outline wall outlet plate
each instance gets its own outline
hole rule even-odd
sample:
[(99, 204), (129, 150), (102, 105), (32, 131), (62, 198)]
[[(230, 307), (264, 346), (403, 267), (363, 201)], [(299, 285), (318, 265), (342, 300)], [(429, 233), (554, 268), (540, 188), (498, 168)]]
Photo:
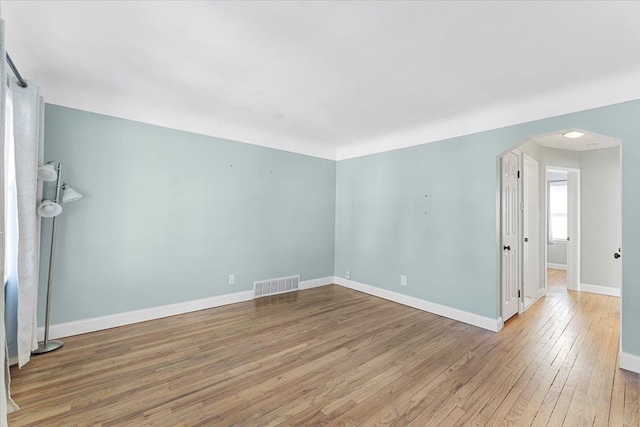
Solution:
[(400, 278), (400, 285), (403, 286), (407, 286), (407, 276), (405, 275), (401, 275)]
[(229, 285), (231, 285), (235, 284), (235, 274), (229, 274)]
[(351, 279), (351, 275), (350, 271), (346, 271), (346, 274), (345, 275), (346, 279), (350, 280)]

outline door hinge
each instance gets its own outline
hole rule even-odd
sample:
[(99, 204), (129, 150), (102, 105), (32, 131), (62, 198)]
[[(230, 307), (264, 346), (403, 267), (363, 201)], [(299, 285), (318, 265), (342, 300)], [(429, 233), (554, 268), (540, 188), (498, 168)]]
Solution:
[(518, 290), (518, 298), (521, 298), (521, 290)]
[(517, 178), (520, 178), (520, 172), (518, 169), (517, 174)]

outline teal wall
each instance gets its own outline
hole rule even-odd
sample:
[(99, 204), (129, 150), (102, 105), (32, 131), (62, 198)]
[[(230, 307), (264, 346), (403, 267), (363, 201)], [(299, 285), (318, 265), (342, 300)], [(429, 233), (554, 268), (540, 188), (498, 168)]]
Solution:
[[(352, 280), (402, 293), (489, 317), (496, 318), (495, 280), (491, 292), (487, 292), (488, 282), (479, 287), (478, 279), (484, 278), (488, 281), (495, 276), (495, 243), (488, 248), (487, 242), (495, 242), (495, 187), (496, 174), (495, 169), (497, 144), (487, 138), (479, 142), (470, 137), (427, 144), (381, 154), (340, 161), (337, 168), (336, 235), (336, 276), (345, 277), (345, 271), (350, 270)], [(400, 286), (400, 275), (407, 275), (407, 287)]]
[[(252, 289), (252, 281), (297, 274), (304, 280), (332, 276), (334, 270), (335, 162), (66, 108), (46, 105), (45, 159), (63, 162), (63, 178), (85, 196), (84, 200), (64, 205), (64, 212), (59, 216), (52, 310), (52, 324), (192, 300)], [(44, 220), (41, 267), (41, 290), (45, 289), (49, 250), (51, 220)], [(39, 303), (41, 325), (45, 298), (42, 291)], [(236, 285), (227, 284), (230, 272), (236, 275)], [(50, 196), (53, 185), (46, 188)]]
[(581, 274), (580, 278), (581, 283), (614, 288), (620, 288), (621, 280), (620, 261), (612, 257), (620, 246), (621, 190), (620, 149), (616, 147), (602, 149), (585, 151), (580, 153), (581, 205)]
[[(94, 317), (251, 289), (253, 280), (300, 273), (303, 280), (351, 273), (354, 280), (492, 318), (498, 318), (496, 263), (496, 157), (532, 135), (575, 127), (622, 139), (623, 268), (622, 349), (640, 356), (640, 309), (640, 190), (640, 101), (634, 101), (384, 153), (335, 162), (49, 105), (46, 111), (46, 158), (64, 161), (64, 178), (87, 198), (66, 206), (59, 220), (52, 323)], [(49, 221), (45, 221), (41, 281), (46, 273)], [(228, 273), (236, 273), (236, 285), (227, 285)], [(408, 287), (400, 287), (400, 274), (408, 275)]]
[[(623, 142), (622, 181), (623, 256), (622, 345), (624, 351), (640, 355), (640, 329), (633, 326), (640, 324), (640, 198), (640, 114), (640, 100), (621, 104), (565, 115), (394, 151), (341, 161), (337, 164), (335, 276), (343, 277), (349, 269), (352, 280), (420, 298), (492, 318), (499, 316), (496, 265), (496, 157), (533, 135), (575, 127), (596, 133), (620, 138)], [(400, 274), (407, 275), (408, 287), (400, 286)]]

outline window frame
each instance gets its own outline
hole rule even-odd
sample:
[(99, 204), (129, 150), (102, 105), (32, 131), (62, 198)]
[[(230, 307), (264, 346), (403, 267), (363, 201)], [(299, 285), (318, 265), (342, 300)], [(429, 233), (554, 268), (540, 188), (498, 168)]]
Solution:
[(567, 243), (567, 238), (554, 238), (552, 234), (553, 234), (553, 230), (551, 218), (552, 214), (551, 205), (551, 186), (564, 186), (565, 188), (567, 207), (566, 217), (567, 223), (567, 228), (566, 233), (568, 237), (568, 226), (568, 180), (566, 179), (564, 180), (547, 180), (547, 228), (548, 232), (547, 239), (549, 244), (562, 243)]

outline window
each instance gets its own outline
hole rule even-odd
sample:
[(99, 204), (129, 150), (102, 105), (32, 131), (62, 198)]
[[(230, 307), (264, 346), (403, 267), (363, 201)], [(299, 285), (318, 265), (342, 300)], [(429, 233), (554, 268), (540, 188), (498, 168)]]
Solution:
[(566, 241), (568, 236), (567, 227), (567, 180), (562, 181), (549, 181), (549, 236), (550, 240), (555, 241), (561, 240)]

